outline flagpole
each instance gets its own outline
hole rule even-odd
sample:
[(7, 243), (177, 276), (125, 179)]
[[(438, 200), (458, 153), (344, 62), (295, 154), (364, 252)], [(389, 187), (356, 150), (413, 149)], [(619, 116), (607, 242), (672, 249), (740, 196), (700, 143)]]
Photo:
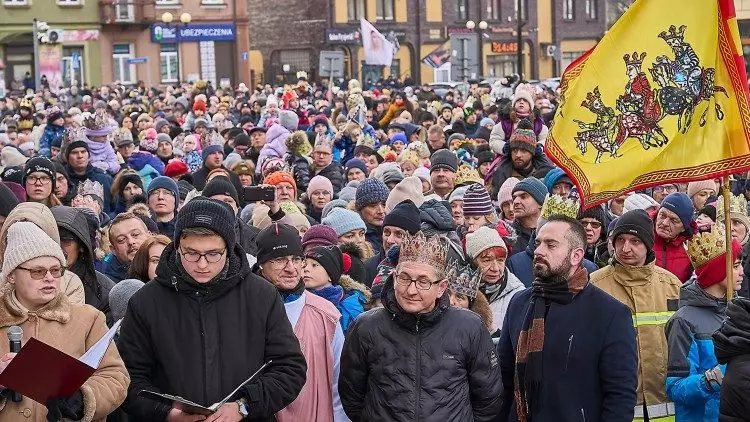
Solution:
[(734, 293), (733, 267), (732, 246), (731, 223), (730, 208), (730, 199), (729, 176), (725, 176), (723, 179), (722, 194), (723, 198), (725, 234), (726, 254), (726, 264), (727, 296), (727, 301), (731, 301)]

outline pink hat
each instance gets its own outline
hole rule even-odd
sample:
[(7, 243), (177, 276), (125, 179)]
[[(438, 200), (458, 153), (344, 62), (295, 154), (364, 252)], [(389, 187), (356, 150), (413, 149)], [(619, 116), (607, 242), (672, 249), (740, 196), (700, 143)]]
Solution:
[(331, 181), (327, 178), (323, 176), (317, 175), (311, 179), (308, 185), (307, 192), (309, 198), (312, 194), (312, 193), (318, 190), (325, 190), (329, 192), (333, 199), (333, 187)]
[(512, 201), (512, 194), (513, 188), (521, 181), (515, 177), (510, 177), (502, 184), (499, 190), (497, 199), (500, 206), (506, 202)]

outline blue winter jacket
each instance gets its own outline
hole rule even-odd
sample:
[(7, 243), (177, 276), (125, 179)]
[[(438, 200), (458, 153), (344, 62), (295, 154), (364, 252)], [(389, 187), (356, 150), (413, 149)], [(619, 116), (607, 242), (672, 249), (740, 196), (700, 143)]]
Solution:
[[(63, 136), (65, 129), (63, 126), (59, 126), (48, 123), (45, 127), (42, 135), (39, 142), (39, 155), (47, 158), (51, 158), (51, 148), (54, 143), (61, 144)], [(59, 142), (54, 142), (57, 140)]]
[[(712, 334), (721, 327), (726, 311), (726, 300), (710, 297), (693, 279), (681, 287), (678, 311), (670, 318), (665, 327), (669, 350), (666, 384), (667, 397), (675, 404), (676, 422), (717, 422), (719, 417), (720, 389), (708, 386), (702, 373), (715, 367), (718, 363), (715, 355)], [(721, 365), (722, 373), (725, 369), (725, 365)]]

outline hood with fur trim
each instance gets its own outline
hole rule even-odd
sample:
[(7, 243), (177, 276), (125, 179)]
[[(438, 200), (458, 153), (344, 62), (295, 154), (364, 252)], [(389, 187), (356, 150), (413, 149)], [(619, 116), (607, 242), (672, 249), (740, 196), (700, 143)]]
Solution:
[(369, 289), (363, 284), (356, 281), (349, 276), (345, 274), (340, 277), (338, 284), (347, 292), (355, 290), (360, 291), (364, 295), (367, 302), (371, 301), (371, 293)]

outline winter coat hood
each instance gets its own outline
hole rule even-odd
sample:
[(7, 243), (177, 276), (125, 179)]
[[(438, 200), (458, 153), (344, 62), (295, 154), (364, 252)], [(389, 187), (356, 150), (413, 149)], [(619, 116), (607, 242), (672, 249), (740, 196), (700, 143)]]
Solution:
[(726, 311), (726, 299), (718, 299), (711, 296), (696, 283), (695, 279), (691, 279), (680, 288), (679, 307), (688, 306), (707, 308), (715, 308), (715, 312), (722, 314)]
[(58, 227), (61, 227), (71, 232), (77, 237), (80, 244), (86, 249), (86, 253), (89, 255), (93, 263), (93, 250), (91, 242), (91, 238), (88, 221), (82, 211), (68, 206), (56, 206), (51, 209), (57, 223)]

